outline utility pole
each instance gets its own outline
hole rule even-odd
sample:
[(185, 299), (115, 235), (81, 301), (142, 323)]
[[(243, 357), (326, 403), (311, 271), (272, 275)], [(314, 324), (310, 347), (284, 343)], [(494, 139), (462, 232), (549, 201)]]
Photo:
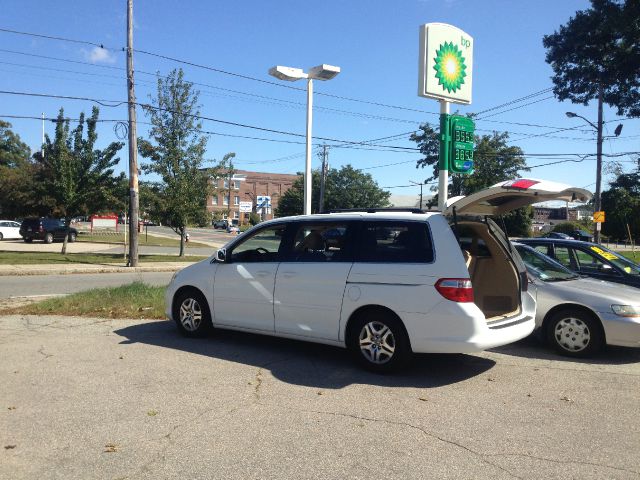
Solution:
[(322, 147), (323, 148), (322, 155), (322, 163), (320, 181), (320, 187), (319, 208), (318, 213), (323, 213), (324, 205), (324, 195), (326, 178), (328, 167), (328, 147), (325, 143)]
[(420, 187), (419, 207), (420, 210), (422, 210), (423, 202), (423, 185), (427, 183), (426, 179), (425, 181), (420, 183), (409, 180), (409, 182), (415, 185), (419, 185)]
[(130, 196), (129, 215), (130, 225), (129, 266), (134, 267), (138, 266), (138, 223), (139, 209), (138, 186), (137, 145), (136, 117), (133, 60), (133, 0), (127, 0), (127, 76), (128, 98), (129, 142), (129, 176)]
[(44, 153), (45, 133), (45, 124), (44, 111), (42, 114), (42, 134), (41, 153), (41, 158), (44, 159)]
[[(603, 133), (603, 87), (601, 82), (598, 88), (598, 106), (597, 141), (597, 164), (596, 181), (595, 204), (595, 211), (597, 212), (601, 211), (601, 193), (602, 171), (602, 155)], [(600, 243), (600, 230), (601, 224), (596, 222), (594, 233), (594, 243)]]

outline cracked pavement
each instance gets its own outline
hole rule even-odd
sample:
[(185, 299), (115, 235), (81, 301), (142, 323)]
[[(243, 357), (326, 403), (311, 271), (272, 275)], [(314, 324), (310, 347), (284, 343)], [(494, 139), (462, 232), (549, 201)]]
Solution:
[(597, 359), (578, 361), (558, 357), (531, 339), (477, 355), (421, 355), (408, 372), (382, 376), (358, 370), (343, 349), (220, 330), (208, 339), (185, 339), (170, 322), (22, 316), (0, 316), (0, 479), (132, 479), (145, 478), (236, 479), (453, 478), (496, 479), (635, 479), (640, 477), (640, 349), (611, 348)]

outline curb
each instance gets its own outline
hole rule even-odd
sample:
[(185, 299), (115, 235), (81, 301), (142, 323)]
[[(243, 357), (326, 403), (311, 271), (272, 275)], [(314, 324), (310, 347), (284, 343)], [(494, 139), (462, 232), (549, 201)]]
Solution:
[(134, 267), (119, 266), (99, 265), (79, 265), (53, 266), (43, 268), (43, 265), (4, 265), (0, 266), (0, 276), (58, 275), (72, 274), (119, 273), (165, 272), (169, 272), (180, 270), (197, 262), (184, 262), (176, 263), (173, 262), (165, 264), (157, 264)]

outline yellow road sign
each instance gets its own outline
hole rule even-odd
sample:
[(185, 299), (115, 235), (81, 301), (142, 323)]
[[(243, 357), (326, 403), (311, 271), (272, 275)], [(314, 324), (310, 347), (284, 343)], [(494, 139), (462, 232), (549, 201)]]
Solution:
[(605, 212), (603, 211), (595, 211), (593, 215), (593, 221), (597, 223), (604, 223), (605, 221)]

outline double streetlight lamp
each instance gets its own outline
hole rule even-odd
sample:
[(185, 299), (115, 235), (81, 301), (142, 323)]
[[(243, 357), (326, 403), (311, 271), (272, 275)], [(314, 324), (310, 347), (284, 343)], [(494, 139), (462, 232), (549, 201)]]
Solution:
[(307, 111), (306, 134), (306, 157), (304, 179), (304, 215), (311, 214), (311, 198), (312, 194), (311, 177), (312, 118), (313, 79), (325, 81), (330, 80), (340, 73), (340, 67), (324, 64), (318, 66), (311, 68), (305, 73), (303, 69), (283, 66), (275, 66), (268, 70), (270, 75), (281, 80), (292, 81), (296, 81), (302, 79), (307, 79)]
[[(596, 183), (595, 201), (594, 210), (597, 211), (601, 211), (601, 194), (602, 172), (602, 146), (604, 137), (603, 136), (603, 121), (602, 102), (600, 97), (598, 112), (598, 123), (596, 125), (584, 117), (573, 112), (566, 112), (566, 116), (570, 118), (580, 118), (588, 123), (591, 127), (595, 129), (597, 133), (597, 160)], [(594, 232), (594, 243), (600, 243), (600, 231), (597, 223)], [(615, 130), (615, 137), (619, 136), (622, 130), (623, 125), (619, 124)]]

